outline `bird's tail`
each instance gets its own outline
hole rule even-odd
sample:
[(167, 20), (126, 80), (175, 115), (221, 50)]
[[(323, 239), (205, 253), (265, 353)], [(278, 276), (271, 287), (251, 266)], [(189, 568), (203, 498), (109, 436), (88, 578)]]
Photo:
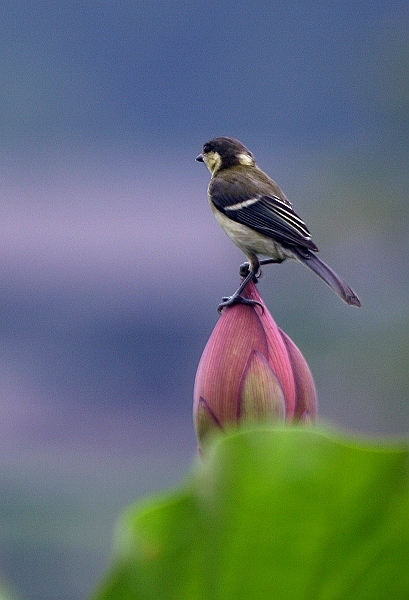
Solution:
[(361, 306), (361, 302), (355, 293), (331, 268), (314, 254), (309, 251), (307, 255), (297, 251), (295, 254), (297, 259), (320, 277), (341, 299), (349, 305), (353, 305), (359, 307)]

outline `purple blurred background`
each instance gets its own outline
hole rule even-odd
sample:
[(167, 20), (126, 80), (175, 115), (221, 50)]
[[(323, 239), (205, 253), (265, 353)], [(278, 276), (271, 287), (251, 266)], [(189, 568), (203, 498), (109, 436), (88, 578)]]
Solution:
[(1, 208), (0, 265), (1, 346), (0, 409), (0, 578), (23, 598), (75, 600), (88, 594), (108, 564), (115, 519), (128, 502), (183, 481), (196, 454), (191, 412), (193, 383), (198, 360), (217, 318), (216, 307), (222, 296), (235, 290), (242, 256), (217, 225), (206, 201), (207, 170), (193, 161), (205, 141), (218, 134), (239, 137), (255, 155), (261, 167), (274, 177), (305, 219), (324, 258), (356, 290), (364, 306), (359, 310), (347, 307), (304, 267), (293, 263), (266, 267), (259, 287), (275, 319), (304, 352), (316, 380), (322, 420), (365, 435), (399, 436), (407, 433), (409, 374), (408, 117), (409, 111), (407, 2), (351, 2), (222, 4), (216, 8), (201, 2), (138, 3), (4, 2), (1, 10), (0, 179)]

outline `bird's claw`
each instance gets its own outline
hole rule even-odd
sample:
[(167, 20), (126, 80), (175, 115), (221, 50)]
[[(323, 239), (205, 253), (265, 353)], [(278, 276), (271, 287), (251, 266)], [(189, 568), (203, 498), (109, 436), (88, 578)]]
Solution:
[(234, 295), (229, 297), (223, 297), (221, 302), (218, 306), (217, 311), (218, 309), (219, 314), (222, 312), (223, 308), (232, 306), (239, 303), (245, 305), (252, 306), (259, 305), (264, 313), (264, 308), (262, 304), (258, 301), (254, 300), (238, 295)]

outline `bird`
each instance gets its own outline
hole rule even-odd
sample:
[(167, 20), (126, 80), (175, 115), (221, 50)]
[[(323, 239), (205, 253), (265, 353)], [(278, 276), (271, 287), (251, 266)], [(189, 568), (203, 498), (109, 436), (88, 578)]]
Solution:
[[(211, 173), (211, 178), (208, 188), (208, 199), (216, 219), (230, 238), (246, 255), (248, 262), (241, 266), (240, 273), (243, 279), (238, 289), (230, 296), (224, 297), (218, 307), (219, 312), (236, 303), (253, 304), (256, 302), (241, 295), (251, 280), (257, 281), (261, 265), (272, 263), (280, 263), (287, 259), (294, 259), (306, 266), (320, 277), (346, 304), (359, 307), (361, 303), (355, 292), (325, 263), (317, 256), (318, 250), (305, 223), (295, 212), (292, 205), (280, 188), (266, 173), (259, 168), (252, 153), (237, 139), (223, 136), (215, 138), (204, 144), (202, 152), (196, 157), (196, 161), (203, 162)], [(264, 255), (267, 259), (259, 259)]]

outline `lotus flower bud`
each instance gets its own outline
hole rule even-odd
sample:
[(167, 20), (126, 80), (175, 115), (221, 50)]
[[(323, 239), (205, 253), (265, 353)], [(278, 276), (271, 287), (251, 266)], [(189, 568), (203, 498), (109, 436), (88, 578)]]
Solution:
[(277, 325), (261, 299), (255, 284), (251, 282), (246, 288), (245, 295), (263, 306), (236, 304), (224, 310), (211, 335), (204, 350), (198, 366), (194, 388), (194, 419), (196, 434), (200, 444), (210, 432), (245, 423), (313, 421), (317, 413), (317, 396), (312, 376), (304, 357), (294, 343)]

